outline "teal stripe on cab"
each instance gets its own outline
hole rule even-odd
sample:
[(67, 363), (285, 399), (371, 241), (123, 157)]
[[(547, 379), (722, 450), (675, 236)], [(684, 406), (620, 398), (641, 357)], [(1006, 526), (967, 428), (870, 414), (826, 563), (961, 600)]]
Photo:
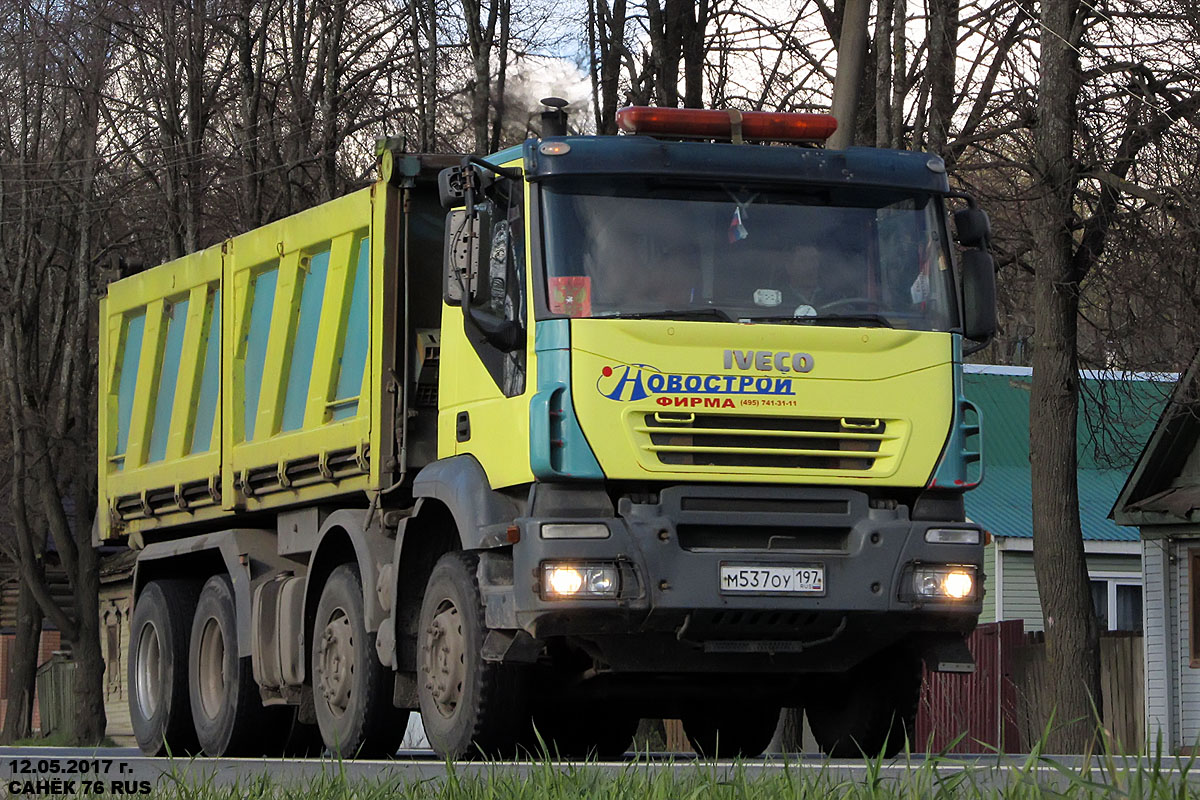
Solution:
[(132, 407), (137, 381), (137, 371), (141, 353), (145, 319), (145, 311), (141, 314), (127, 319), (124, 349), (121, 363), (118, 394), (117, 445), (115, 455), (125, 455), (129, 435)]
[(221, 323), (221, 295), (218, 289), (213, 295), (212, 304), (208, 311), (210, 318), (208, 336), (205, 347), (204, 364), (192, 440), (190, 445), (189, 453), (201, 453), (210, 451), (213, 447), (213, 429), (217, 404), (219, 399)]
[(148, 462), (162, 461), (165, 457), (180, 363), (185, 329), (187, 320), (188, 300), (184, 299), (171, 305), (168, 321), (165, 345), (159, 376)]
[(245, 353), (244, 378), (244, 441), (252, 441), (259, 402), (264, 364), (271, 326), (278, 271), (278, 266), (259, 274), (254, 283), (254, 293)]
[(582, 430), (574, 411), (571, 389), (571, 360), (569, 319), (538, 320), (535, 329), (535, 350), (537, 361), (538, 391), (530, 400), (530, 424), (529, 455), (531, 470), (537, 478), (549, 480), (574, 479), (601, 480), (604, 474)]
[(286, 431), (299, 430), (303, 425), (313, 364), (330, 256), (329, 250), (312, 256), (303, 284), (297, 326), (290, 364), (281, 430)]
[[(368, 352), (369, 328), (370, 238), (363, 238), (360, 243), (348, 316), (344, 346), (342, 351), (335, 399), (341, 400), (359, 395)], [(358, 414), (358, 402), (336, 407), (332, 414), (334, 420), (350, 419)]]

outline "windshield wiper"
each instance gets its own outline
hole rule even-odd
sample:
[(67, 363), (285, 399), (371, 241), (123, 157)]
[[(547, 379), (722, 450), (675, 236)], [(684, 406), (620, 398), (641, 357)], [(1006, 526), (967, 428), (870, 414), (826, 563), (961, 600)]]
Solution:
[(829, 325), (852, 324), (856, 323), (860, 326), (871, 325), (889, 328), (895, 327), (889, 319), (879, 314), (832, 314), (830, 315), (796, 316), (772, 316), (764, 317), (760, 316), (744, 318), (746, 322), (755, 323), (779, 323), (802, 324)]
[(597, 315), (601, 318), (611, 319), (615, 318), (620, 319), (715, 319), (727, 322), (733, 322), (733, 318), (724, 311), (718, 308), (697, 308), (693, 309), (651, 311), (641, 312), (620, 312), (609, 314)]

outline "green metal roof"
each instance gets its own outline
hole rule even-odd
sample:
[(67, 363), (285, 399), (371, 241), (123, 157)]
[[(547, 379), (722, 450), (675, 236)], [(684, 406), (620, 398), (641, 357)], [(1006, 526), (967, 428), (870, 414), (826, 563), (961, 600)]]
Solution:
[[(1080, 519), (1084, 540), (1138, 541), (1137, 529), (1120, 527), (1108, 518), (1108, 513), (1152, 430), (1172, 387), (1175, 376), (1101, 372), (1081, 372), (1078, 438)], [(980, 487), (965, 494), (966, 515), (998, 536), (1031, 538), (1033, 529), (1029, 434), (1029, 408), (1032, 372), (1027, 368), (968, 365), (964, 366), (964, 392), (979, 407), (983, 426), (984, 480)]]

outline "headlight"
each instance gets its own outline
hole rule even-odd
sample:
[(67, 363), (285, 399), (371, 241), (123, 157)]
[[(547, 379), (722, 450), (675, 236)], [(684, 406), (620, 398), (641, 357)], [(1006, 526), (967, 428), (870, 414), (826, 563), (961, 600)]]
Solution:
[(610, 532), (607, 526), (602, 523), (550, 523), (541, 525), (541, 538), (546, 539), (603, 539), (610, 537)]
[(547, 599), (617, 597), (619, 590), (619, 577), (616, 565), (610, 564), (576, 564), (557, 562), (545, 562), (542, 566), (542, 595)]
[(916, 595), (923, 598), (960, 600), (972, 598), (975, 593), (975, 568), (967, 566), (921, 566), (913, 570), (913, 590)]
[(977, 529), (942, 529), (930, 528), (925, 533), (925, 541), (929, 543), (961, 544), (976, 545), (980, 544), (981, 532)]

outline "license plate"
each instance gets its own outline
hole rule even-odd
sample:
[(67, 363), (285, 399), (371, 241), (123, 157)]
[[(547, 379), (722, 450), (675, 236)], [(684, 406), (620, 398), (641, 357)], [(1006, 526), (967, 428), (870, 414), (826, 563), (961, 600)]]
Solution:
[(777, 566), (729, 565), (721, 564), (720, 569), (720, 592), (725, 593), (779, 594), (824, 594), (825, 590), (823, 565)]

